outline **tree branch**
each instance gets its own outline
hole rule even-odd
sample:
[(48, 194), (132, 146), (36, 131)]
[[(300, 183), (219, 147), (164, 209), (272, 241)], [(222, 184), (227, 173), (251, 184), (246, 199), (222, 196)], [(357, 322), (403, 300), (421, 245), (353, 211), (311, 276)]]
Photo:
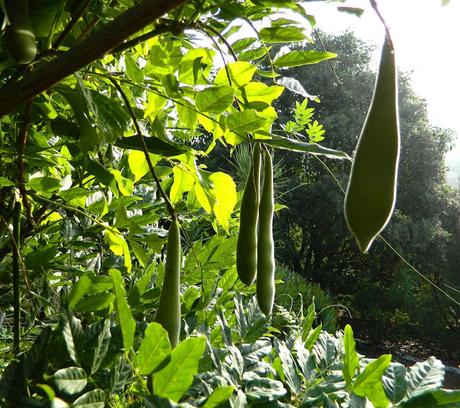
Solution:
[(160, 181), (157, 176), (152, 162), (144, 139), (138, 122), (130, 103), (128, 98), (122, 88), (116, 80), (112, 78), (108, 78), (115, 87), (120, 94), (126, 106), (131, 117), (138, 136), (140, 140), (147, 163), (152, 176), (156, 184), (160, 194), (165, 202), (166, 207), (169, 213), (173, 220), (178, 218), (174, 208), (169, 198), (163, 189)]
[(124, 40), (173, 9), (187, 0), (144, 0), (128, 10), (87, 38), (76, 45), (68, 51), (25, 77), (16, 83), (7, 85), (0, 89), (0, 117), (16, 109), (24, 102), (39, 94), (86, 65), (98, 59), (118, 45)]

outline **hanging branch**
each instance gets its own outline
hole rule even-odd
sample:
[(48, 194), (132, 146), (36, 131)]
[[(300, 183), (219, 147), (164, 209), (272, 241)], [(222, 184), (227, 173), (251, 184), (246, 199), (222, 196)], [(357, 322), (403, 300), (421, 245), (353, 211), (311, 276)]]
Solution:
[(138, 136), (141, 142), (142, 147), (149, 169), (152, 176), (162, 197), (164, 200), (168, 211), (170, 215), (173, 220), (178, 218), (173, 206), (167, 195), (163, 189), (161, 185), (160, 181), (157, 176), (152, 162), (144, 139), (139, 124), (129, 101), (125, 93), (121, 87), (115, 79), (109, 78), (111, 82), (115, 87), (120, 94), (125, 104), (132, 119)]
[(21, 204), (17, 201), (14, 208), (13, 219), (12, 253), (12, 269), (13, 291), (13, 304), (14, 314), (13, 337), (13, 352), (16, 356), (20, 351), (20, 288), (19, 284), (20, 274), (19, 266), (20, 252), (20, 220)]
[(32, 212), (27, 193), (25, 186), (25, 180), (24, 176), (25, 172), (24, 157), (25, 146), (27, 141), (29, 125), (30, 123), (30, 114), (32, 103), (32, 101), (30, 101), (26, 104), (24, 112), (22, 116), (22, 121), (19, 132), (18, 137), (18, 173), (17, 178), (18, 182), (18, 186), (26, 212), (27, 218), (30, 223), (33, 227), (35, 223), (32, 216)]
[(111, 49), (111, 54), (114, 54), (122, 52), (139, 44), (147, 40), (162, 34), (170, 32), (175, 34), (183, 31), (186, 27), (185, 25), (174, 22), (159, 25), (152, 30), (148, 32), (133, 39), (127, 41), (119, 45), (112, 50)]
[(61, 33), (53, 45), (53, 49), (57, 49), (69, 34), (72, 30), (73, 28), (86, 11), (91, 1), (92, 0), (85, 0), (85, 2), (81, 7), (80, 5), (80, 10), (75, 14), (72, 16), (71, 20), (67, 25), (63, 31)]
[(90, 63), (100, 58), (120, 44), (129, 37), (186, 1), (187, 0), (143, 0), (94, 33), (77, 44), (69, 50), (17, 82), (8, 84), (0, 89), (0, 117), (15, 110), (24, 102), (29, 100)]
[(386, 34), (386, 35), (388, 39), (392, 45), (393, 46), (389, 28), (385, 20), (378, 7), (376, 0), (370, 0), (371, 7), (373, 8), (379, 19), (384, 27)]
[[(339, 86), (343, 85), (343, 83), (339, 76), (338, 75), (331, 61), (332, 60), (328, 60), (329, 65), (332, 72), (336, 79), (337, 83)], [(320, 44), (323, 51), (326, 52), (327, 52), (326, 48), (324, 44), (321, 36), (319, 32), (315, 27), (313, 30)]]

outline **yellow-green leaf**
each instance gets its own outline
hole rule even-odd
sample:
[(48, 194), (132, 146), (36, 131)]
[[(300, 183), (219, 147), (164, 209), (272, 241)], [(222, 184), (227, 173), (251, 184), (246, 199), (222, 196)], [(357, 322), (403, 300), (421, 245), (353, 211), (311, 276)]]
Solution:
[(178, 166), (173, 167), (173, 184), (170, 191), (170, 201), (174, 204), (181, 200), (184, 192), (190, 191), (193, 187), (195, 182), (195, 178), (188, 172), (190, 171), (185, 170)]
[(109, 248), (115, 255), (124, 257), (124, 264), (128, 272), (131, 272), (132, 265), (130, 253), (129, 248), (126, 241), (123, 236), (115, 233), (109, 230), (105, 230), (104, 237), (107, 243), (109, 244)]
[(217, 172), (210, 175), (210, 179), (213, 184), (213, 191), (215, 199), (213, 210), (217, 220), (227, 232), (229, 225), (229, 219), (236, 204), (237, 200), (236, 186), (233, 180), (229, 175), (222, 172)]
[(227, 74), (228, 71), (231, 80), (231, 84), (234, 88), (238, 88), (243, 86), (249, 83), (257, 69), (257, 67), (251, 63), (242, 61), (227, 64), (227, 70), (225, 68), (221, 68), (216, 77), (214, 83), (217, 85), (230, 85)]
[(136, 182), (141, 179), (144, 175), (148, 173), (149, 169), (145, 156), (144, 152), (133, 150), (128, 152), (128, 163), (131, 171), (134, 177), (134, 181)]

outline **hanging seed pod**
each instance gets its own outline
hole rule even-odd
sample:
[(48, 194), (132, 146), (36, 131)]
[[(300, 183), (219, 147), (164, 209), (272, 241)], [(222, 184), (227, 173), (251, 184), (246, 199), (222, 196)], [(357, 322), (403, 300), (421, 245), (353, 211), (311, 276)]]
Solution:
[(271, 155), (267, 150), (263, 154), (264, 160), (264, 179), (259, 208), (259, 224), (257, 254), (257, 269), (256, 292), (258, 303), (260, 308), (266, 315), (270, 315), (272, 310), (275, 294), (275, 262), (274, 251), (273, 228), (274, 201), (273, 190), (273, 167)]
[(400, 146), (397, 87), (397, 74), (392, 40), (387, 36), (384, 43), (373, 98), (358, 143), (354, 158), (350, 177), (345, 199), (345, 216), (348, 227), (355, 237), (362, 252), (366, 253), (374, 240), (387, 224), (393, 211), (396, 197), (397, 175)]
[(180, 235), (180, 229), (177, 219), (173, 219), (170, 226), (168, 233), (167, 249), (164, 278), (158, 308), (156, 312), (156, 321), (162, 325), (168, 333), (170, 342), (172, 347), (176, 346), (179, 340), (181, 325), (180, 285), (181, 256)]
[(10, 24), (6, 28), (4, 36), (5, 44), (5, 48), (13, 59), (19, 64), (28, 64), (35, 59), (37, 52), (36, 40), (29, 16), (29, 4), (28, 0), (6, 0), (4, 2)]
[(241, 281), (247, 285), (251, 285), (255, 279), (257, 271), (257, 244), (260, 191), (260, 152), (258, 146), (254, 146), (252, 165), (246, 183), (241, 202), (240, 215), (240, 226), (237, 244), (237, 249), (236, 258), (238, 275)]

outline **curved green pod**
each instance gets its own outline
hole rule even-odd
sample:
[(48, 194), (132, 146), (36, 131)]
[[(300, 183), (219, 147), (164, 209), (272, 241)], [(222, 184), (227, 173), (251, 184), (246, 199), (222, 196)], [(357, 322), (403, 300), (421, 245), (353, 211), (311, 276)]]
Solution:
[(258, 304), (263, 313), (270, 315), (272, 310), (275, 294), (275, 262), (274, 251), (273, 228), (274, 201), (273, 188), (273, 167), (271, 155), (267, 150), (263, 154), (264, 160), (264, 180), (261, 195), (259, 210), (259, 227), (257, 251), (257, 270), (256, 293)]
[(396, 195), (398, 164), (400, 148), (397, 83), (397, 73), (392, 40), (387, 36), (383, 46), (380, 64), (372, 100), (356, 149), (345, 199), (345, 216), (348, 227), (355, 237), (362, 252), (366, 253), (374, 240), (388, 223), (395, 205)]
[(15, 61), (19, 64), (28, 64), (34, 60), (37, 54), (36, 38), (29, 17), (29, 4), (28, 0), (6, 0), (4, 2), (10, 24), (6, 28), (4, 36), (6, 50)]
[(175, 347), (179, 341), (181, 325), (180, 283), (181, 260), (182, 258), (180, 242), (180, 228), (177, 219), (173, 219), (168, 232), (167, 251), (163, 284), (160, 296), (159, 305), (156, 312), (156, 321), (162, 325), (168, 333), (169, 339), (172, 347)]
[(237, 243), (236, 262), (238, 275), (241, 281), (247, 285), (251, 285), (255, 279), (257, 271), (257, 251), (258, 229), (260, 189), (260, 152), (258, 146), (254, 146), (252, 164), (243, 193), (240, 210), (240, 226)]

